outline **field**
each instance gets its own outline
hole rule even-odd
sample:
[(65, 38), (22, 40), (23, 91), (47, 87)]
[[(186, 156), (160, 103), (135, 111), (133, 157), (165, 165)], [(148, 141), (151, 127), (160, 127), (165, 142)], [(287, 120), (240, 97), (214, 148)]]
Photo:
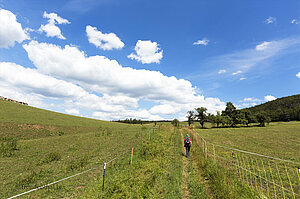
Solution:
[[(299, 146), (300, 122), (272, 123), (266, 127), (214, 128), (202, 129), (196, 128), (194, 132), (184, 127), (180, 128), (175, 128), (166, 123), (162, 124), (132, 125), (82, 118), (43, 110), (0, 100), (0, 136), (1, 142), (0, 155), (0, 198), (6, 198), (87, 170), (93, 169), (83, 174), (30, 193), (20, 197), (27, 198), (229, 198), (263, 198), (276, 193), (277, 199), (282, 196), (281, 189), (272, 187), (270, 183), (260, 183), (259, 178), (254, 178), (231, 164), (233, 151), (211, 145), (215, 144), (233, 148), (240, 149), (296, 162), (300, 161)], [(235, 158), (234, 163), (247, 168), (269, 178), (280, 178), (280, 175), (276, 176), (269, 172), (264, 173), (261, 167), (250, 168), (251, 161), (256, 159), (250, 156), (234, 152)], [(280, 174), (285, 175), (284, 165), (288, 167), (293, 191), (299, 194), (299, 179), (296, 172), (297, 165), (278, 162)], [(192, 135), (193, 145), (190, 158), (186, 158), (183, 146), (183, 137), (188, 133)], [(102, 191), (103, 173), (103, 164), (116, 157), (116, 159), (108, 163), (106, 168), (105, 189)], [(285, 177), (281, 179), (284, 187), (290, 188), (289, 178)], [(203, 137), (207, 142), (208, 158), (203, 148), (203, 141)], [(260, 157), (256, 160), (266, 163), (266, 169), (269, 161)], [(132, 165), (130, 164), (132, 147), (134, 147)], [(293, 198), (293, 194), (285, 193), (286, 198)], [(224, 157), (227, 161), (219, 160), (215, 155)]]

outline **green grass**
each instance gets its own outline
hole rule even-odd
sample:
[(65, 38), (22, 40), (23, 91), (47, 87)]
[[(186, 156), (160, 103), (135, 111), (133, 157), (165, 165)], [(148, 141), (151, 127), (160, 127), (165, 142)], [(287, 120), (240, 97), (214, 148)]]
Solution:
[[(0, 100), (0, 130), (1, 146), (0, 150), (10, 151), (10, 155), (1, 155), (0, 160), (0, 198), (8, 197), (65, 177), (89, 168), (108, 160), (127, 149), (144, 138), (148, 129), (153, 125), (133, 125), (114, 123), (66, 115), (43, 110)], [(61, 196), (69, 194), (78, 185), (73, 181), (69, 181), (59, 192)], [(2, 141), (12, 139), (17, 140), (15, 147), (6, 149), (8, 145)], [(90, 176), (84, 175), (81, 181), (84, 182), (90, 181)], [(35, 198), (41, 198), (38, 194)], [(52, 197), (50, 193), (47, 197)], [(29, 196), (35, 197), (35, 194)], [(57, 196), (53, 195), (54, 199)]]
[[(17, 104), (0, 100), (0, 198), (6, 198), (83, 171), (96, 166), (100, 167), (92, 171), (57, 184), (28, 194), (23, 198), (145, 198), (181, 198), (183, 164), (182, 159), (182, 148), (180, 133), (176, 132), (167, 124), (159, 124), (161, 128), (151, 135), (151, 141), (148, 140), (148, 133), (153, 124), (141, 125), (133, 125), (76, 117)], [(251, 163), (259, 164), (252, 171), (272, 179), (272, 173), (268, 171), (268, 161), (259, 159), (256, 160), (240, 153), (235, 153), (235, 160), (231, 156), (232, 151), (219, 148), (215, 148), (215, 153), (226, 158), (227, 162), (214, 162), (212, 146), (208, 144), (209, 158), (205, 159), (201, 150), (202, 144), (193, 146), (188, 170), (189, 174), (188, 185), (190, 193), (190, 198), (229, 198), (256, 198), (260, 191), (248, 184), (259, 181), (229, 165), (228, 160), (251, 170)], [(200, 136), (213, 143), (299, 162), (300, 122), (289, 122), (287, 123), (271, 123), (268, 127), (211, 128), (210, 124), (207, 124), (208, 129), (196, 129)], [(137, 145), (134, 150), (133, 166), (129, 165), (130, 153), (108, 165), (104, 193), (102, 189), (102, 164)], [(280, 176), (276, 174), (274, 163), (270, 166), (273, 170), (273, 177), (278, 184), (281, 174), (284, 187), (289, 188), (289, 179), (285, 174), (285, 164), (278, 163)], [(299, 192), (299, 182), (294, 165), (286, 164), (295, 192)], [(259, 185), (265, 190), (272, 188), (263, 183)], [(279, 189), (275, 189), (278, 197), (283, 197)], [(261, 195), (267, 196), (267, 192), (265, 191)], [(261, 167), (265, 164), (265, 170)], [(290, 194), (285, 198), (291, 198)]]
[[(300, 147), (300, 122), (276, 122), (264, 127), (221, 128), (201, 129), (197, 129), (198, 134), (206, 140), (211, 143), (217, 144), (228, 147), (240, 149), (252, 152), (279, 158), (296, 162), (300, 162), (300, 155), (299, 151)], [(230, 163), (232, 162), (257, 174), (275, 183), (288, 189), (300, 194), (299, 185), (298, 169), (300, 165), (266, 158), (230, 150), (215, 146), (208, 143), (208, 152), (211, 157), (213, 157), (214, 149), (216, 154), (226, 159), (227, 161), (217, 158), (227, 170), (235, 170), (239, 175), (240, 179), (250, 186), (254, 188), (263, 195), (269, 197), (283, 197), (284, 193), (286, 198), (293, 198), (292, 193), (287, 192), (283, 193), (281, 189), (274, 185), (258, 178), (241, 169), (236, 170), (236, 168)], [(233, 159), (232, 154), (236, 157)]]

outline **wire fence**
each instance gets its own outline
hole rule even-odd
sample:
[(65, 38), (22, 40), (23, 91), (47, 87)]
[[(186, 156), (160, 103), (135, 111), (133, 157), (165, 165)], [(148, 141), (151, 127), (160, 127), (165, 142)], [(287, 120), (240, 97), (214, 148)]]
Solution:
[[(103, 189), (104, 191), (105, 175), (105, 170), (107, 166), (107, 165), (124, 156), (130, 152), (132, 152), (131, 159), (131, 164), (132, 162), (133, 148), (135, 148), (142, 144), (142, 142), (135, 144), (131, 147), (126, 149), (125, 152), (119, 154), (115, 157), (101, 164), (98, 163), (98, 165), (94, 167), (83, 171), (73, 175), (60, 179), (55, 181), (35, 188), (19, 194), (10, 197), (7, 199), (11, 199), (19, 197), (30, 193), (58, 183), (69, 179), (86, 173), (100, 168), (104, 165), (103, 170), (104, 170), (103, 177)], [(155, 127), (148, 129), (149, 135), (149, 140), (150, 138), (150, 134), (155, 132), (157, 128)]]
[(237, 177), (247, 185), (258, 192), (262, 198), (284, 198), (282, 199), (291, 198), (295, 199), (300, 197), (300, 163), (295, 161), (287, 160), (238, 149), (220, 145), (209, 142), (203, 138), (193, 129), (189, 129), (195, 135), (195, 138), (206, 158), (210, 158), (235, 173)]

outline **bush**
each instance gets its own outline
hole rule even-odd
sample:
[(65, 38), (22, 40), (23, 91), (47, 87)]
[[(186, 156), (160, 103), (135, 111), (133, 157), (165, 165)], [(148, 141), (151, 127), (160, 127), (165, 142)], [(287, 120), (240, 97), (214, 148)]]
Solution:
[(14, 138), (7, 138), (3, 137), (5, 138), (0, 138), (0, 156), (5, 157), (11, 157), (14, 153), (15, 150), (17, 150), (17, 140)]
[(59, 161), (61, 158), (61, 154), (57, 152), (51, 152), (45, 156), (41, 161), (41, 163), (49, 163), (55, 161)]
[(88, 156), (84, 155), (86, 156), (80, 157), (82, 158), (72, 160), (67, 167), (68, 170), (73, 170), (71, 171), (77, 170), (84, 167), (86, 164), (87, 166), (88, 160)]
[(59, 131), (58, 134), (60, 136), (64, 135), (64, 132), (63, 131)]

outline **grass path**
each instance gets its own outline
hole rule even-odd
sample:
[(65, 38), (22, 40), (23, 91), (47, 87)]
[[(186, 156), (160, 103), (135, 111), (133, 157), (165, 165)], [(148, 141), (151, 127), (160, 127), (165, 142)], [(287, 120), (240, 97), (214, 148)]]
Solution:
[[(189, 165), (189, 161), (185, 156), (185, 148), (182, 148), (182, 158), (183, 164), (182, 181), (182, 198), (187, 199), (191, 198), (189, 197), (190, 193), (188, 188), (189, 178), (189, 171), (188, 173)], [(184, 137), (181, 130), (180, 129), (181, 140), (181, 144), (183, 147), (184, 143)]]

